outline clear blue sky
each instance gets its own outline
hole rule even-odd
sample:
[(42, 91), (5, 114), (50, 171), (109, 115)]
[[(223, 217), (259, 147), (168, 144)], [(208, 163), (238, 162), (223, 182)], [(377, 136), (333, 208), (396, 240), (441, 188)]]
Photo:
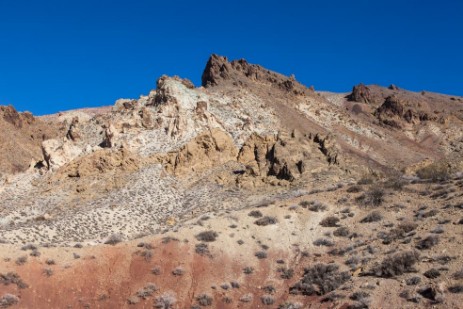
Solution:
[(392, 83), (411, 90), (427, 90), (463, 96), (463, 0), (422, 1), (409, 0), (369, 1), (272, 1), (172, 1), (66, 0), (40, 1), (0, 0), (0, 105), (12, 104), (19, 110), (28, 110), (36, 114), (44, 114), (73, 108), (110, 105), (119, 97), (136, 98), (154, 88), (156, 79), (163, 74), (185, 76), (199, 86), (202, 71), (209, 55), (214, 52), (231, 58), (243, 58), (284, 74), (294, 74), (298, 80), (319, 90), (348, 91), (359, 82), (387, 85)]

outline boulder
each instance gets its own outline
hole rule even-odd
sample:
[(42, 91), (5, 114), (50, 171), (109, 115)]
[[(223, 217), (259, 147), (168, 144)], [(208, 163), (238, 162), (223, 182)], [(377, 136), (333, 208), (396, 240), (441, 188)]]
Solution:
[(368, 103), (366, 104), (372, 103), (372, 100), (370, 91), (369, 87), (366, 86), (362, 83), (359, 84), (353, 87), (351, 94), (347, 96), (348, 101), (353, 101), (361, 103)]

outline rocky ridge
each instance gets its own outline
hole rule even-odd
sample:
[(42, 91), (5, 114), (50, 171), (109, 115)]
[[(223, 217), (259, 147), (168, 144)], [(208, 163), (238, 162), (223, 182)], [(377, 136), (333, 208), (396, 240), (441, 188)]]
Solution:
[[(9, 301), (24, 307), (33, 302), (44, 308), (51, 302), (56, 306), (153, 307), (171, 300), (170, 308), (213, 305), (217, 308), (256, 308), (278, 304), (281, 308), (330, 307), (351, 308), (380, 307), (388, 290), (398, 294), (389, 300), (397, 307), (410, 304), (452, 306), (458, 303), (458, 278), (444, 283), (435, 272), (451, 275), (458, 272), (461, 223), (457, 219), (462, 201), (461, 182), (463, 139), (463, 98), (426, 92), (414, 93), (394, 86), (356, 85), (350, 94), (319, 92), (298, 82), (294, 76), (287, 77), (243, 60), (228, 61), (225, 57), (211, 55), (202, 76), (202, 87), (196, 87), (187, 79), (163, 76), (157, 80), (156, 89), (137, 99), (119, 99), (112, 107), (71, 111), (40, 117), (17, 112), (11, 107), (1, 107), (0, 126), (5, 129), (0, 143), (13, 152), (0, 157), (2, 172), (0, 180), (0, 236), (3, 262), (0, 266), (0, 306)], [(18, 272), (25, 283), (35, 282), (40, 275), (50, 278), (32, 289), (23, 286), (12, 272)], [(416, 289), (406, 288), (412, 272), (423, 273)], [(56, 295), (73, 292), (72, 297), (59, 300)], [(48, 259), (59, 259), (57, 268), (47, 263)], [(88, 289), (81, 281), (92, 277)], [(61, 274), (61, 286), (52, 272)], [(228, 265), (222, 273), (213, 270)], [(110, 277), (115, 286), (101, 278)]]

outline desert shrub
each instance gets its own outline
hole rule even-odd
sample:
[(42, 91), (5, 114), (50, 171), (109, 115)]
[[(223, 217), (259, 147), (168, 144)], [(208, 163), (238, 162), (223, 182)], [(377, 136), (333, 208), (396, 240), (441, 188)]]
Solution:
[(205, 243), (198, 243), (200, 244), (196, 244), (195, 248), (195, 252), (200, 255), (209, 255), (210, 253), (208, 247), (209, 246)]
[(381, 205), (384, 201), (384, 198), (385, 192), (383, 188), (379, 186), (372, 186), (365, 194), (364, 203), (367, 205), (371, 205), (376, 207)]
[(319, 224), (324, 227), (337, 227), (337, 223), (341, 220), (340, 219), (334, 216), (330, 216), (325, 218), (324, 218)]
[(312, 201), (308, 207), (309, 210), (315, 212), (319, 212), (327, 210), (327, 206), (318, 201)]
[(237, 241), (237, 242), (239, 245), (243, 245), (244, 243), (244, 241), (240, 239), (240, 240)]
[(317, 239), (312, 243), (316, 246), (325, 246), (330, 247), (334, 246), (334, 242), (331, 241), (325, 238), (321, 238)]
[(373, 211), (363, 218), (360, 222), (362, 223), (366, 223), (377, 222), (381, 220), (382, 220), (383, 216), (378, 212), (377, 211)]
[(441, 274), (437, 269), (433, 268), (432, 268), (422, 274), (427, 278), (432, 279), (438, 278)]
[(52, 259), (47, 259), (45, 263), (48, 265), (55, 265), (56, 264), (54, 260)]
[(196, 300), (200, 306), (211, 306), (213, 301), (212, 297), (206, 294), (202, 294), (198, 296), (197, 295)]
[(236, 289), (240, 288), (240, 286), (239, 282), (235, 281), (231, 281), (230, 283), (231, 287)]
[(352, 300), (359, 301), (365, 300), (364, 299), (369, 297), (371, 295), (368, 292), (364, 291), (357, 291), (348, 297)]
[(446, 164), (442, 162), (438, 162), (431, 164), (418, 170), (417, 171), (416, 173), (419, 178), (434, 181), (432, 182), (444, 181), (449, 179), (451, 175), (449, 166)]
[(177, 302), (176, 298), (174, 294), (170, 292), (167, 292), (161, 295), (156, 298), (154, 304), (154, 308), (161, 309), (172, 309), (176, 302)]
[(259, 259), (263, 259), (267, 258), (267, 253), (264, 251), (259, 251), (255, 253), (255, 256)]
[(214, 231), (203, 231), (195, 236), (197, 240), (207, 242), (211, 242), (215, 241), (218, 236), (218, 234)]
[(249, 294), (246, 294), (240, 297), (240, 299), (239, 299), (241, 302), (248, 303), (253, 301), (253, 295), (251, 293), (247, 293)]
[(273, 224), (276, 224), (278, 222), (276, 218), (275, 217), (265, 216), (255, 221), (254, 223), (259, 226), (265, 226)]
[(34, 249), (36, 250), (32, 250), (32, 253), (31, 251), (30, 256), (37, 257), (39, 257), (41, 254), (38, 250)]
[(394, 241), (405, 238), (405, 237), (410, 236), (410, 232), (414, 231), (416, 229), (417, 225), (413, 223), (409, 222), (401, 222), (396, 228), (392, 229), (387, 233), (382, 234), (379, 238), (383, 239), (383, 244), (389, 244)]
[(140, 252), (139, 251), (140, 256), (142, 256), (146, 262), (152, 261), (151, 260), (153, 256), (153, 252), (149, 250), (144, 250)]
[(294, 270), (290, 268), (281, 267), (280, 269), (279, 267), (277, 271), (280, 273), (280, 277), (283, 279), (290, 279), (292, 278), (294, 274)]
[(445, 231), (443, 227), (442, 226), (438, 226), (432, 230), (431, 233), (436, 234), (443, 234)]
[(263, 214), (258, 210), (254, 210), (252, 211), (247, 215), (251, 217), (258, 218), (263, 217)]
[(298, 302), (296, 303), (289, 302), (285, 302), (285, 303), (279, 305), (278, 308), (279, 309), (300, 309), (304, 306), (302, 304)]
[(20, 277), (17, 273), (13, 272), (9, 272), (6, 274), (0, 274), (0, 284), (8, 285), (11, 284), (15, 284), (18, 288), (23, 289), (27, 288), (28, 286)]
[(229, 304), (233, 302), (232, 298), (226, 296), (222, 298), (222, 302), (227, 303), (225, 304)]
[(308, 296), (316, 294), (318, 295), (322, 295), (335, 290), (350, 279), (351, 275), (347, 272), (338, 272), (339, 267), (334, 264), (316, 264), (315, 266), (305, 269), (303, 277), (300, 281), (290, 288), (290, 294), (300, 294)]
[(178, 267), (176, 268), (172, 271), (172, 274), (175, 276), (182, 276), (185, 272), (185, 271), (182, 267)]
[(453, 258), (447, 255), (441, 255), (436, 257), (435, 256), (434, 261), (435, 261), (440, 264), (443, 265), (445, 265), (449, 263), (452, 259)]
[(269, 295), (266, 294), (266, 295), (261, 296), (261, 300), (262, 304), (266, 305), (270, 305), (274, 304), (274, 300), (273, 296)]
[(452, 274), (452, 278), (458, 280), (463, 279), (463, 269), (460, 270)]
[(154, 267), (151, 269), (151, 273), (155, 275), (159, 275), (161, 274), (161, 270), (159, 266), (155, 266), (157, 267)]
[(140, 298), (136, 296), (131, 296), (127, 299), (127, 303), (130, 305), (134, 305), (140, 302)]
[(275, 294), (276, 290), (276, 288), (272, 285), (264, 285), (266, 286), (262, 287), (262, 291), (263, 289), (267, 294), (271, 294), (271, 295)]
[(16, 304), (19, 302), (19, 298), (16, 296), (12, 294), (7, 293), (0, 298), (0, 308), (5, 308)]
[(398, 176), (391, 177), (384, 183), (385, 187), (391, 189), (398, 191), (402, 190), (403, 188), (407, 183), (402, 177), (397, 175)]
[(227, 283), (223, 283), (219, 286), (224, 290), (226, 290), (230, 289), (230, 285)]
[(157, 289), (156, 285), (152, 283), (148, 283), (145, 287), (139, 290), (136, 295), (141, 298), (144, 299), (145, 299), (152, 295)]
[(378, 277), (390, 278), (401, 275), (405, 273), (414, 272), (415, 270), (413, 266), (418, 262), (419, 258), (419, 254), (415, 251), (408, 251), (404, 252), (401, 252), (394, 255), (387, 256), (380, 264), (373, 268), (372, 274)]
[(424, 250), (429, 249), (439, 243), (439, 237), (436, 235), (431, 235), (421, 240), (417, 243), (416, 248), (420, 250)]
[(22, 245), (21, 250), (25, 251), (28, 250), (38, 250), (38, 247), (36, 245), (32, 244), (27, 244), (23, 246)]
[(366, 185), (373, 184), (374, 180), (375, 182), (375, 178), (374, 176), (370, 174), (371, 175), (366, 175), (362, 176), (362, 178), (358, 180), (357, 184), (360, 185)]
[(361, 190), (363, 190), (361, 186), (357, 185), (353, 185), (353, 186), (348, 187), (346, 191), (349, 193), (358, 193), (363, 191)]
[(348, 237), (350, 233), (348, 228), (346, 227), (340, 227), (334, 231), (333, 234), (334, 236), (339, 237)]
[(116, 234), (111, 234), (108, 238), (104, 243), (104, 244), (115, 245), (118, 243), (122, 242), (123, 238), (121, 234), (115, 233)]
[(20, 256), (22, 257), (18, 257), (15, 262), (18, 265), (22, 265), (26, 263), (27, 261), (27, 256)]
[(416, 285), (420, 283), (421, 282), (421, 278), (417, 276), (414, 276), (405, 280), (406, 284), (410, 286), (411, 285)]
[(149, 243), (143, 242), (139, 242), (141, 243), (137, 244), (137, 247), (144, 248), (147, 250), (151, 250), (154, 249), (153, 245), (152, 245)]
[(352, 269), (358, 268), (357, 267), (360, 262), (361, 262), (359, 257), (355, 255), (356, 256), (352, 256), (345, 261), (344, 264), (348, 266)]
[(252, 267), (248, 267), (250, 266), (246, 267), (243, 269), (244, 274), (252, 274), (254, 272), (254, 268)]
[(458, 285), (450, 286), (448, 289), (449, 292), (452, 293), (463, 293), (463, 285), (459, 284)]
[(52, 276), (53, 274), (53, 270), (49, 268), (45, 268), (43, 271), (43, 274), (48, 277)]
[(167, 236), (162, 238), (162, 242), (163, 244), (167, 244), (171, 242), (172, 241), (178, 241), (180, 240), (176, 238), (171, 236)]

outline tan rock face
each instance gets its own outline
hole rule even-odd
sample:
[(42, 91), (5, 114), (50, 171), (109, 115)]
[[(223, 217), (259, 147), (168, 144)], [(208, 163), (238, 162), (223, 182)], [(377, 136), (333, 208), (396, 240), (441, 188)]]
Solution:
[(140, 158), (129, 152), (128, 150), (122, 149), (113, 150), (109, 149), (104, 149), (80, 158), (63, 167), (58, 173), (72, 177), (87, 177), (107, 173), (116, 169), (127, 172), (128, 171), (134, 171), (139, 169), (143, 162)]
[(212, 167), (236, 160), (236, 158), (238, 151), (231, 137), (226, 133), (217, 129), (212, 130), (201, 134), (192, 140), (176, 153), (170, 154), (160, 160), (164, 161), (166, 170), (178, 176), (191, 176), (192, 173), (196, 172), (200, 172)]
[(71, 141), (65, 140), (50, 139), (43, 142), (42, 145), (43, 156), (49, 170), (55, 170), (67, 163), (71, 161), (80, 155), (82, 151), (78, 146), (74, 145)]
[(36, 162), (42, 159), (42, 154), (41, 145), (44, 140), (58, 136), (60, 130), (57, 124), (46, 122), (34, 117), (29, 112), (21, 113), (17, 112), (12, 106), (0, 106), (0, 147), (2, 150), (2, 154), (0, 157), (0, 174), (4, 174), (16, 173), (25, 171), (30, 167), (31, 161)]

